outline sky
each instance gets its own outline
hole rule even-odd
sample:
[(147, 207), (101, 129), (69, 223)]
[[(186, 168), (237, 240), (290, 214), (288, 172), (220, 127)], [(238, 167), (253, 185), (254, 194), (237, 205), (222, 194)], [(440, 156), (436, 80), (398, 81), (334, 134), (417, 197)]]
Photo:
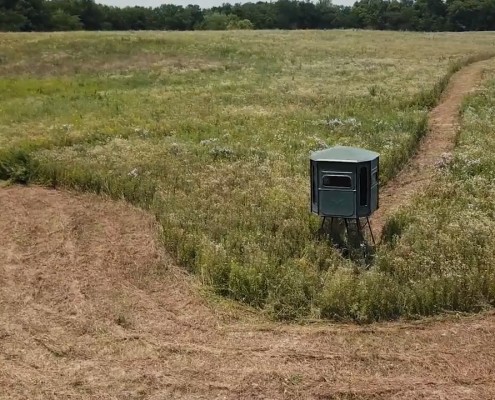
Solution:
[[(204, 8), (208, 8), (212, 6), (216, 6), (220, 5), (224, 3), (236, 3), (238, 2), (243, 3), (248, 1), (246, 0), (140, 0), (142, 1), (134, 0), (96, 0), (96, 2), (104, 4), (122, 7), (129, 6), (133, 6), (137, 5), (147, 7), (154, 7), (158, 6), (162, 4), (172, 4), (181, 5), (196, 4)], [(333, 0), (333, 4), (340, 5), (350, 5), (354, 4), (355, 0)], [(256, 2), (258, 0), (251, 0), (252, 2)]]

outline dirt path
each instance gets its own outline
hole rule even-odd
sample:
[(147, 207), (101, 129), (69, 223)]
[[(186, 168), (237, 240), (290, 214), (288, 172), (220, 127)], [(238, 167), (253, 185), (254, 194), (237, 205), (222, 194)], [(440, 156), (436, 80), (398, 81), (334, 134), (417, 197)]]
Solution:
[(335, 324), (303, 326), (274, 324), (222, 304), (214, 308), (199, 294), (195, 278), (188, 276), (161, 252), (155, 237), (156, 228), (150, 216), (125, 204), (110, 202), (94, 196), (52, 191), (47, 189), (13, 187), (0, 190), (0, 363), (0, 399), (196, 399), (271, 399), (292, 398), (315, 399), (495, 399), (495, 314), (415, 323), (394, 323), (365, 326)]
[(485, 60), (468, 65), (453, 75), (439, 103), (429, 114), (428, 133), (422, 141), (415, 156), (411, 158), (407, 166), (380, 191), (380, 209), (372, 216), (372, 226), (375, 238), (380, 238), (387, 218), (400, 207), (410, 202), (413, 196), (421, 192), (431, 183), (436, 172), (435, 164), (442, 159), (442, 155), (453, 151), (459, 127), (459, 114), (463, 99), (470, 92), (481, 82), (484, 67), (493, 60)]

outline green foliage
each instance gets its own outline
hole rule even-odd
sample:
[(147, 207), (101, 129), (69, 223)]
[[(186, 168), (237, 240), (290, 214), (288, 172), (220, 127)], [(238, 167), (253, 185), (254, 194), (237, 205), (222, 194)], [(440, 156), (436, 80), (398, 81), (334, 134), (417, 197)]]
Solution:
[(229, 15), (217, 12), (212, 12), (206, 14), (202, 23), (198, 27), (203, 30), (250, 30), (254, 28), (254, 25), (247, 19), (240, 19), (237, 15), (233, 14), (229, 14)]
[(87, 30), (177, 30), (274, 29), (323, 29), (350, 28), (409, 31), (445, 31), (494, 30), (495, 4), (492, 0), (391, 0), (358, 0), (351, 6), (333, 5), (331, 1), (322, 0), (315, 3), (301, 0), (278, 0), (274, 2), (238, 3), (234, 5), (226, 3), (221, 6), (203, 10), (197, 5), (180, 6), (171, 4), (164, 4), (154, 8), (140, 6), (119, 8), (99, 4), (92, 0), (11, 0), (0, 6), (0, 31), (45, 31), (76, 30), (80, 28)]
[(228, 15), (216, 12), (213, 12), (206, 15), (201, 26), (201, 29), (206, 30), (226, 30), (231, 22)]
[(254, 26), (251, 21), (247, 19), (243, 19), (241, 20), (237, 18), (231, 18), (226, 28), (228, 30), (250, 30), (254, 29)]
[(77, 15), (71, 15), (62, 10), (63, 9), (58, 9), (53, 12), (51, 19), (51, 25), (57, 30), (64, 31), (68, 31), (79, 30), (83, 28), (83, 25), (80, 19)]
[(16, 183), (27, 183), (30, 179), (35, 169), (35, 163), (31, 158), (29, 148), (15, 148), (11, 149), (4, 149), (0, 151), (0, 180), (10, 180)]
[(406, 212), (401, 213), (397, 213), (390, 218), (383, 229), (381, 239), (383, 243), (394, 244), (395, 241), (402, 236), (403, 231), (413, 222), (413, 216)]
[(12, 10), (8, 10), (6, 9), (0, 8), (0, 31), (10, 31), (12, 32), (21, 31), (28, 22), (28, 18), (23, 15)]
[(276, 319), (289, 320), (307, 316), (310, 312), (315, 294), (315, 290), (317, 283), (317, 276), (310, 271), (304, 269), (297, 265), (289, 264), (281, 267), (281, 270), (276, 278), (270, 281), (271, 289), (267, 301), (269, 310)]
[[(453, 162), (445, 167), (434, 186), (424, 195), (418, 198), (410, 210), (404, 210), (390, 221), (386, 231), (389, 237), (395, 233), (394, 246), (382, 252), (377, 268), (388, 274), (393, 274), (405, 294), (403, 301), (403, 313), (411, 315), (430, 315), (444, 310), (477, 311), (489, 305), (494, 305), (495, 295), (493, 261), (495, 248), (493, 216), (495, 212), (493, 200), (495, 164), (491, 155), (495, 147), (495, 137), (491, 129), (495, 123), (491, 110), (495, 103), (495, 82), (493, 79), (484, 91), (471, 97), (466, 104), (463, 115), (463, 123), (458, 147)], [(495, 77), (493, 67), (489, 73)]]
[(248, 265), (244, 266), (233, 263), (231, 266), (229, 280), (229, 293), (236, 299), (244, 302), (253, 306), (260, 307), (264, 306), (264, 304), (268, 295), (268, 283), (266, 277), (267, 269), (267, 265), (250, 266)]

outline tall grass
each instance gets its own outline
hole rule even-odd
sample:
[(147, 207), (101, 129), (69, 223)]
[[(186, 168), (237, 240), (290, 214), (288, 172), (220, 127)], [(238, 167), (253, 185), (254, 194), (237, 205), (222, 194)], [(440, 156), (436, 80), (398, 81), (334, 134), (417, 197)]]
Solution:
[[(194, 272), (216, 292), (270, 311), (276, 318), (289, 319), (308, 316), (370, 320), (429, 313), (443, 309), (448, 297), (429, 293), (441, 289), (443, 280), (408, 288), (406, 274), (401, 278), (394, 269), (397, 246), (380, 252), (377, 266), (369, 271), (360, 270), (315, 235), (320, 221), (309, 213), (307, 164), (310, 151), (336, 144), (362, 146), (382, 153), (382, 183), (391, 177), (412, 154), (425, 131), (427, 110), (435, 103), (450, 74), (471, 58), (491, 47), (492, 34), (477, 34), (474, 48), (472, 36), (445, 34), (432, 35), (371, 32), (241, 32), (234, 34), (197, 32), (193, 33), (90, 34), (42, 35), (34, 37), (13, 35), (0, 36), (7, 49), (0, 86), (7, 95), (0, 99), (0, 126), (0, 177), (109, 194), (150, 210), (162, 225), (162, 242), (183, 266)], [(410, 225), (401, 224), (402, 233)]]
[(492, 111), (495, 104), (495, 67), (485, 72), (490, 78), (484, 87), (466, 101), (463, 108), (461, 133), (458, 140), (458, 145), (452, 161), (441, 167), (441, 175), (436, 183), (408, 209), (403, 210), (391, 219), (387, 228), (388, 232), (387, 245), (382, 251), (376, 269), (385, 274), (392, 275), (402, 291), (402, 313), (413, 315), (430, 315), (444, 310), (467, 311), (476, 311), (495, 304), (495, 271), (493, 265), (493, 257), (495, 253), (495, 241), (493, 236), (495, 204), (493, 200), (495, 164), (492, 156), (495, 144), (493, 129), (495, 118)]

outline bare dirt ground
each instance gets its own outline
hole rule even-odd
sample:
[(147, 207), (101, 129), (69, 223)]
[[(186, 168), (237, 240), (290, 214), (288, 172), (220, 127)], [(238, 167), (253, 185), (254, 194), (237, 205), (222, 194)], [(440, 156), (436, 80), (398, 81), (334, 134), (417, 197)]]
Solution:
[(491, 59), (473, 63), (463, 68), (453, 75), (439, 103), (429, 114), (428, 127), (428, 132), (422, 141), (415, 156), (411, 158), (407, 166), (380, 190), (380, 209), (372, 216), (372, 227), (375, 238), (380, 239), (382, 231), (388, 216), (400, 207), (409, 203), (413, 197), (433, 183), (436, 172), (435, 164), (442, 160), (442, 155), (450, 153), (454, 148), (459, 128), (459, 115), (464, 97), (476, 88), (482, 79), (483, 71), (488, 63), (494, 63)]
[(273, 323), (251, 313), (222, 303), (211, 307), (211, 297), (200, 294), (195, 278), (186, 274), (161, 252), (156, 236), (157, 229), (150, 216), (125, 204), (108, 201), (98, 197), (36, 188), (9, 187), (0, 190), (0, 369), (0, 399), (166, 399), (181, 398), (274, 399), (287, 398), (322, 399), (495, 399), (495, 313), (466, 317), (453, 316), (413, 323), (402, 322), (361, 326), (341, 324), (286, 325)]

